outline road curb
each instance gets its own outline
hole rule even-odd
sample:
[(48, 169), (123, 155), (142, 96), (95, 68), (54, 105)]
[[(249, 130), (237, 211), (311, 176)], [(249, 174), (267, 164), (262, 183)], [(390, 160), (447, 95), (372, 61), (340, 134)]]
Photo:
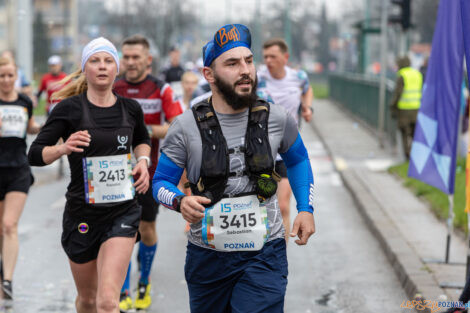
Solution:
[[(385, 212), (382, 204), (378, 201), (360, 178), (360, 173), (353, 169), (340, 170), (333, 164), (357, 206), (368, 228), (378, 241), (387, 258), (392, 266), (405, 292), (410, 300), (415, 300), (417, 293), (421, 294), (424, 299), (437, 300), (440, 295), (445, 294), (444, 290), (440, 288), (438, 283), (435, 279), (426, 269), (425, 265), (416, 253)], [(316, 132), (324, 145), (330, 157), (334, 160), (334, 155), (327, 141), (318, 127), (312, 122), (310, 124)], [(417, 312), (430, 312), (429, 309), (421, 310), (416, 309)]]

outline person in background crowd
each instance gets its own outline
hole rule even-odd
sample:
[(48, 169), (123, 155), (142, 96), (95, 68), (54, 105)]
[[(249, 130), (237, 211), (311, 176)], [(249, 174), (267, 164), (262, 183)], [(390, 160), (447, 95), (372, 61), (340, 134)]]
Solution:
[[(288, 47), (285, 41), (281, 38), (274, 38), (265, 42), (263, 46), (263, 58), (266, 66), (261, 67), (258, 73), (258, 91), (265, 94), (273, 100), (275, 104), (283, 106), (289, 114), (293, 116), (298, 126), (301, 115), (307, 123), (311, 120), (313, 112), (312, 104), (313, 98), (313, 91), (310, 85), (307, 74), (302, 70), (297, 70), (287, 66), (289, 57)], [(283, 218), (286, 231), (286, 241), (290, 228), (290, 201), (292, 190), (288, 180), (286, 164), (278, 154), (276, 161), (276, 171), (281, 177), (278, 190), (278, 199), (280, 208)]]
[(424, 61), (419, 70), (422, 75), (422, 79), (424, 83), (426, 77), (428, 66), (429, 60), (429, 56), (427, 56)]
[(196, 62), (196, 66), (197, 70), (196, 74), (198, 75), (199, 79), (198, 85), (194, 93), (193, 97), (196, 98), (210, 92), (210, 86), (208, 82), (207, 82), (202, 73), (204, 67), (202, 58), (199, 58)]
[(190, 103), (193, 98), (194, 93), (197, 88), (199, 79), (197, 75), (194, 72), (188, 71), (183, 74), (181, 82), (182, 84), (183, 91), (183, 95), (180, 99), (180, 103), (182, 104), (183, 110), (184, 111), (189, 108), (190, 108)]
[(421, 103), (423, 80), (423, 76), (418, 70), (414, 69), (410, 66), (411, 63), (409, 58), (406, 56), (398, 59), (397, 61), (398, 69), (396, 83), (391, 102), (390, 103), (392, 117), (397, 119), (400, 132), (401, 132), (403, 149), (406, 159), (409, 160), (417, 116)]
[(46, 111), (48, 115), (52, 109), (59, 101), (51, 99), (53, 93), (60, 90), (63, 86), (60, 84), (58, 82), (65, 78), (68, 75), (62, 71), (62, 61), (60, 56), (54, 55), (48, 58), (48, 62), (49, 72), (43, 75), (37, 94), (37, 99), (39, 100), (43, 92), (47, 92), (46, 105)]
[[(148, 74), (148, 69), (153, 60), (149, 52), (150, 46), (148, 41), (144, 36), (134, 35), (124, 40), (122, 44), (123, 63), (126, 69), (125, 76), (114, 83), (114, 91), (121, 96), (135, 99), (140, 105), (144, 113), (144, 119), (151, 136), (151, 162), (149, 170), (149, 183), (154, 174), (157, 164), (160, 139), (164, 138), (171, 122), (176, 116), (183, 112), (180, 103), (174, 100), (172, 88), (166, 83)], [(156, 226), (156, 219), (158, 212), (158, 205), (152, 195), (152, 187), (145, 193), (136, 197), (142, 208), (142, 212), (139, 230), (141, 235), (141, 240), (139, 247), (138, 259), (140, 263), (140, 275), (138, 285), (138, 291), (134, 303), (130, 296), (130, 277), (131, 265), (129, 262), (128, 273), (121, 290), (120, 303), (120, 309), (124, 312), (134, 309), (146, 309), (152, 304), (150, 275), (153, 262), (157, 250), (158, 240)]]
[(13, 299), (13, 292), (12, 281), (19, 250), (18, 233), (18, 223), (24, 207), (29, 189), (34, 181), (26, 155), (26, 133), (35, 134), (39, 132), (40, 126), (34, 121), (32, 101), (25, 95), (17, 92), (15, 88), (15, 83), (18, 74), (17, 67), (13, 59), (0, 57), (0, 249), (1, 253), (0, 272), (2, 279), (2, 288), (5, 299)]
[[(49, 73), (47, 73), (42, 77), (39, 89), (37, 94), (37, 98), (39, 101), (42, 92), (46, 91), (47, 95), (46, 102), (46, 112), (48, 116), (53, 108), (60, 101), (57, 99), (53, 99), (52, 94), (60, 90), (63, 86), (60, 82), (68, 75), (62, 71), (62, 61), (60, 57), (55, 54), (48, 59)], [(64, 175), (64, 162), (63, 158), (59, 158), (58, 174), (58, 178), (62, 178)]]
[(183, 68), (180, 63), (181, 52), (178, 47), (174, 46), (170, 48), (169, 56), (170, 62), (169, 66), (165, 67), (161, 72), (159, 76), (160, 79), (170, 84), (174, 82), (179, 82), (184, 72), (185, 72)]
[[(37, 100), (33, 93), (33, 90), (30, 82), (26, 77), (22, 69), (18, 66), (17, 67), (17, 78), (15, 82), (15, 88), (17, 91), (26, 95), (31, 99), (33, 103), (33, 107), (36, 107), (37, 104)], [(15, 62), (15, 58), (13, 52), (9, 50), (6, 50), (2, 52), (1, 57), (9, 58)]]

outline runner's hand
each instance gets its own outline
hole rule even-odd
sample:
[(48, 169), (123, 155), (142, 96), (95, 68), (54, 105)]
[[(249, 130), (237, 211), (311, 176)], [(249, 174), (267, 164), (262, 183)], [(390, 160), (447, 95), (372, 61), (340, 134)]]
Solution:
[(302, 111), (301, 114), (304, 119), (306, 122), (310, 122), (311, 118), (312, 118), (313, 112), (311, 108), (310, 107), (304, 108), (306, 107), (302, 107)]
[(60, 151), (62, 155), (67, 154), (65, 155), (69, 155), (73, 152), (77, 152), (79, 153), (84, 151), (83, 148), (79, 148), (79, 146), (84, 147), (88, 147), (91, 140), (91, 137), (87, 130), (83, 130), (85, 131), (78, 131), (70, 135), (68, 139), (61, 145), (60, 146)]
[(137, 175), (138, 179), (136, 181), (133, 185), (138, 193), (143, 194), (148, 190), (149, 186), (149, 180), (148, 165), (146, 160), (142, 159), (136, 164), (132, 172), (132, 176)]
[(197, 196), (187, 196), (182, 198), (180, 206), (180, 210), (183, 217), (187, 222), (192, 223), (196, 223), (202, 220), (204, 216), (205, 209), (202, 204), (209, 204), (211, 200), (205, 197)]
[(306, 245), (309, 238), (315, 231), (315, 223), (314, 218), (312, 213), (302, 211), (298, 213), (298, 214), (294, 221), (293, 229), (290, 234), (291, 238), (297, 236), (300, 238), (295, 241), (297, 245)]

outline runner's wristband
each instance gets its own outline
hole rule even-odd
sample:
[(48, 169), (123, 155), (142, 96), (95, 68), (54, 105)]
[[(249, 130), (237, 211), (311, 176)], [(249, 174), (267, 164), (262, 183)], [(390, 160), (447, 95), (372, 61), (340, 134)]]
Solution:
[(145, 159), (147, 162), (149, 168), (151, 164), (150, 158), (147, 156), (141, 156), (137, 158), (137, 162), (138, 162), (143, 159)]

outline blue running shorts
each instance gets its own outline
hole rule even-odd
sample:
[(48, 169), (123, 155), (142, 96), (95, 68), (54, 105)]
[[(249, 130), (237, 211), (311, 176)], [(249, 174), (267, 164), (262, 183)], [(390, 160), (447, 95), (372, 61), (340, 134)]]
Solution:
[(269, 242), (260, 251), (227, 252), (221, 252), (204, 248), (188, 243), (185, 270), (185, 275), (188, 287), (190, 299), (190, 308), (192, 313), (279, 313), (284, 312), (284, 301), (287, 283), (288, 267), (286, 252), (286, 244), (283, 237)]

